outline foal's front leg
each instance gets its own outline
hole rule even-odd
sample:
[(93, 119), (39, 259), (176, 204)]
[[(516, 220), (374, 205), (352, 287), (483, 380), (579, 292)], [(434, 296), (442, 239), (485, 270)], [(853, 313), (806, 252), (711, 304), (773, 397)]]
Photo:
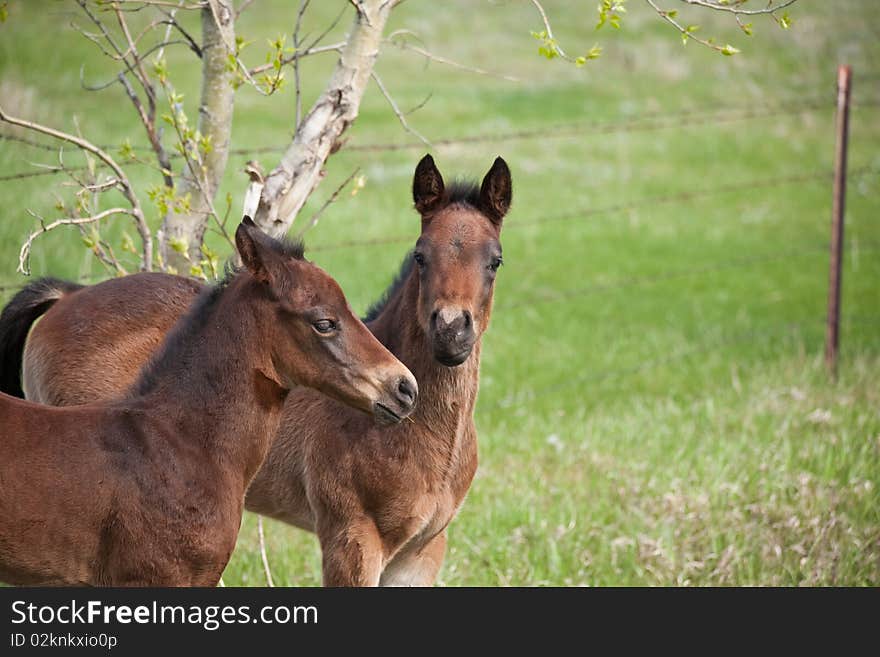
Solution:
[(321, 544), (322, 554), (323, 586), (328, 587), (373, 587), (378, 586), (384, 560), (381, 538), (375, 524), (367, 517), (353, 522), (341, 523), (320, 523), (317, 533)]

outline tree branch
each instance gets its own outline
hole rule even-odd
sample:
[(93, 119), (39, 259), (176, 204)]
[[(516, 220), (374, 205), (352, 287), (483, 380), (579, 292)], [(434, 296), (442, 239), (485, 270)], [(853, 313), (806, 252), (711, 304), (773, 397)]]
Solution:
[(651, 6), (660, 17), (667, 22), (672, 25), (681, 33), (685, 43), (688, 39), (696, 42), (710, 49), (726, 54), (735, 54), (737, 50), (728, 45), (722, 46), (705, 39), (696, 36), (691, 28), (687, 28), (683, 26), (667, 11), (660, 9), (658, 5), (652, 0), (646, 0), (647, 4)]
[(200, 2), (187, 4), (183, 2), (178, 3), (165, 0), (115, 0), (115, 3), (122, 7), (126, 5), (138, 5), (124, 11), (139, 11), (149, 6), (173, 8), (185, 10), (203, 10), (208, 4), (208, 0), (204, 0)]
[[(542, 21), (544, 25), (546, 34), (548, 39), (555, 42), (555, 38), (553, 34), (551, 25), (544, 9), (539, 0), (530, 0), (540, 14)], [(570, 61), (573, 61), (560, 46), (556, 45), (556, 52), (563, 58)]]
[(123, 73), (120, 73), (118, 77), (128, 96), (133, 104), (144, 127), (151, 145), (156, 155), (159, 166), (162, 172), (163, 180), (166, 187), (172, 188), (174, 184), (171, 175), (171, 166), (170, 161), (161, 140), (155, 124), (155, 106), (153, 106), (153, 114), (151, 118), (145, 111), (139, 98)]
[(25, 241), (20, 250), (18, 271), (25, 275), (30, 275), (29, 258), (31, 247), (35, 239), (41, 235), (61, 226), (66, 225), (83, 226), (81, 225), (96, 223), (107, 217), (122, 214), (126, 214), (136, 218), (132, 210), (124, 208), (112, 208), (87, 217), (65, 218), (58, 219), (49, 224), (44, 224), (42, 217), (35, 215), (40, 221), (41, 225), (40, 229), (31, 233)]
[(85, 139), (33, 122), (10, 116), (0, 106), (0, 121), (31, 130), (74, 145), (82, 150), (95, 156), (113, 171), (118, 181), (118, 187), (131, 206), (131, 211), (125, 211), (133, 217), (142, 242), (142, 262), (141, 269), (145, 271), (152, 271), (152, 237), (144, 216), (140, 203), (127, 176), (118, 164), (106, 152)]
[(243, 0), (243, 1), (235, 13), (235, 19), (238, 20), (242, 13), (248, 9), (250, 5), (255, 1), (253, 0)]
[[(295, 121), (294, 126), (296, 130), (299, 126), (301, 121), (302, 111), (302, 101), (300, 71), (300, 58), (296, 57), (293, 63), (294, 67), (295, 89)], [(300, 46), (300, 33), (302, 21), (305, 12), (311, 0), (300, 0), (300, 6), (297, 15), (293, 36), (294, 53), (298, 51)]]
[(286, 233), (308, 197), (321, 179), (324, 164), (336, 145), (339, 138), (357, 117), (358, 108), (377, 58), (383, 31), (394, 3), (378, 0), (360, 0), (356, 5), (357, 12), (347, 41), (328, 85), (302, 121), (279, 164), (266, 178), (255, 221), (263, 230), (276, 237)]
[[(201, 246), (208, 219), (213, 213), (213, 198), (218, 188), (227, 164), (231, 137), (234, 101), (233, 74), (227, 67), (229, 48), (235, 41), (233, 14), (229, 0), (212, 0), (201, 11), (203, 39), (202, 48), (202, 85), (199, 112), (198, 131), (211, 147), (202, 156), (202, 172), (186, 166), (176, 193), (182, 197), (190, 196), (190, 212), (180, 213), (169, 211), (165, 216), (161, 230), (160, 239), (163, 261), (180, 270), (189, 262), (199, 262), (201, 258)], [(170, 247), (171, 240), (182, 240), (187, 246), (188, 258)]]
[(474, 66), (465, 65), (433, 53), (424, 48), (407, 43), (402, 37), (408, 35), (415, 36), (410, 30), (396, 30), (384, 41), (402, 50), (410, 51), (422, 56), (429, 61), (434, 61), (464, 71), (481, 75), (498, 78), (512, 82), (521, 82), (519, 78), (509, 75), (490, 71)]
[(405, 115), (400, 109), (396, 102), (385, 87), (377, 73), (373, 70), (370, 75), (376, 83), (384, 97), (388, 102), (397, 118), (404, 130), (416, 137), (424, 144), (430, 148), (432, 146), (431, 142), (420, 133), (409, 125)]
[(769, 2), (767, 7), (760, 9), (741, 9), (742, 0), (731, 4), (722, 4), (708, 0), (680, 0), (687, 4), (694, 5), (720, 11), (746, 16), (766, 14), (772, 14), (789, 6), (794, 4), (797, 0), (786, 0), (773, 5), (772, 0)]
[(361, 168), (356, 168), (334, 191), (316, 212), (312, 215), (304, 228), (298, 233), (297, 237), (302, 238), (305, 233), (312, 228), (317, 225), (318, 221), (325, 210), (333, 203), (334, 203), (343, 190), (354, 178), (359, 172)]
[[(286, 57), (282, 58), (281, 63), (284, 66), (297, 62), (298, 60), (312, 55), (330, 52), (340, 52), (345, 46), (346, 42), (339, 42), (323, 46), (307, 48), (299, 52), (293, 53)], [(249, 75), (253, 76), (271, 69), (274, 65), (271, 63), (259, 65), (247, 71)]]

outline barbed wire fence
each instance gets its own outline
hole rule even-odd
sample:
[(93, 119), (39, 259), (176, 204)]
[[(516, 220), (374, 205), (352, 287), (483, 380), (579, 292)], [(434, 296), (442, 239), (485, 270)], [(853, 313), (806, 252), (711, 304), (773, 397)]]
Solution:
[[(609, 121), (575, 121), (534, 128), (490, 134), (466, 135), (435, 140), (432, 145), (436, 147), (467, 146), (488, 143), (524, 140), (565, 139), (594, 135), (671, 130), (686, 127), (723, 125), (737, 122), (766, 120), (834, 110), (830, 94), (757, 107), (753, 105), (737, 107), (695, 107), (672, 111), (651, 112)], [(829, 243), (811, 243), (784, 250), (714, 261), (689, 267), (658, 271), (646, 276), (634, 276), (593, 282), (578, 286), (524, 295), (511, 302), (498, 304), (496, 308), (501, 311), (554, 302), (569, 302), (592, 295), (632, 288), (645, 288), (670, 281), (701, 277), (714, 272), (753, 270), (774, 262), (813, 258), (829, 254)], [(830, 168), (726, 183), (701, 189), (646, 196), (617, 204), (578, 208), (564, 212), (514, 218), (506, 223), (505, 230), (624, 214), (661, 205), (685, 205), (691, 202), (715, 199), (735, 192), (760, 190), (831, 181), (834, 173)], [(585, 372), (548, 386), (532, 388), (526, 394), (516, 393), (495, 400), (493, 405), (502, 408), (536, 399), (570, 387), (633, 376), (651, 369), (711, 352), (729, 346), (787, 335), (821, 326), (825, 318), (809, 317), (798, 321), (782, 323), (772, 331), (749, 329), (645, 359), (633, 366)], [(412, 243), (413, 235), (392, 235), (346, 240), (312, 246), (309, 250), (317, 252)], [(421, 142), (377, 142), (373, 143), (345, 143), (343, 149), (352, 152), (380, 153), (425, 149)], [(0, 175), (0, 183), (77, 171), (77, 167), (43, 166), (36, 170)], [(12, 141), (43, 151), (58, 151), (54, 146), (14, 134), (0, 133), (0, 140)], [(844, 314), (843, 319), (850, 323), (880, 327), (880, 315)], [(247, 149), (231, 149), (230, 154), (251, 156), (282, 151), (278, 146), (269, 146)], [(880, 167), (858, 166), (848, 172), (853, 177), (879, 174)], [(854, 109), (880, 107), (880, 100), (867, 99), (853, 104)], [(95, 283), (108, 277), (100, 272), (79, 278), (81, 283)], [(859, 243), (859, 251), (880, 251), (880, 244)], [(0, 294), (14, 292), (22, 285), (0, 285)], [(135, 151), (147, 151), (150, 147), (134, 146)]]

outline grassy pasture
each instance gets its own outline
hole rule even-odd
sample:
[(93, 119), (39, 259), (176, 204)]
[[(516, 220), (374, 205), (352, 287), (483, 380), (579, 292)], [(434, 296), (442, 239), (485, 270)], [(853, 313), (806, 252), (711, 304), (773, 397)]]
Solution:
[[(791, 31), (759, 20), (749, 38), (723, 17), (688, 11), (706, 34), (742, 48), (732, 59), (680, 41), (643, 3), (632, 2), (621, 32), (593, 33), (593, 4), (546, 1), (559, 41), (572, 53), (601, 43), (604, 56), (581, 69), (540, 58), (528, 31), (541, 25), (529, 2), (409, 2), (396, 9), (390, 29), (414, 29), (431, 50), (456, 60), (518, 77), (519, 83), (466, 73), (386, 47), (376, 69), (404, 109), (431, 98), (409, 121), (431, 140), (480, 137), (431, 149), (444, 175), (482, 176), (496, 155), (503, 155), (514, 172), (514, 206), (503, 230), (505, 265), (499, 274), (492, 328), (486, 335), (478, 410), (481, 465), (470, 495), (450, 531), (450, 549), (439, 581), (446, 585), (880, 585), (880, 111), (880, 12), (873, 0), (797, 3)], [(308, 235), (312, 258), (339, 280), (356, 309), (363, 310), (386, 286), (419, 226), (408, 195), (413, 167), (426, 148), (402, 131), (377, 88), (370, 88), (346, 148), (328, 163), (326, 179), (304, 211), (307, 217), (356, 166), (366, 176), (365, 188), (333, 205)], [(114, 70), (92, 45), (69, 28), (71, 6), (65, 2), (10, 0), (8, 21), (0, 26), (0, 103), (9, 111), (112, 145), (146, 142), (120, 88), (93, 93), (80, 88), (80, 65), (89, 83), (110, 78)], [(840, 380), (831, 385), (822, 368), (829, 232), (835, 69), (839, 62), (854, 66)], [(219, 198), (232, 194), (234, 211), (241, 206), (248, 149), (285, 144), (294, 114), (290, 88), (269, 99), (244, 88), (237, 94), (233, 154)], [(0, 287), (22, 283), (15, 271), (21, 241), (34, 224), (27, 207), (51, 218), (61, 179), (48, 175), (0, 182)], [(268, 552), (277, 584), (320, 584), (320, 555), (315, 537), (274, 522), (266, 523)], [(103, 272), (73, 231), (58, 231), (37, 240), (31, 263), (34, 275), (98, 277)], [(286, 1), (260, 0), (243, 16), (237, 31), (256, 42), (247, 56), (256, 64), (265, 45), (294, 19)], [(254, 517), (248, 514), (225, 578), (227, 585), (264, 584)], [(31, 162), (54, 163), (57, 154), (0, 139), (0, 176), (32, 170)], [(173, 80), (194, 116), (199, 72), (184, 51), (168, 51)], [(306, 104), (319, 92), (334, 61), (325, 55), (304, 65)], [(336, 3), (322, 2), (307, 15), (306, 29), (315, 33), (333, 17)], [(147, 167), (132, 167), (133, 180), (142, 191), (159, 180)], [(408, 145), (397, 151), (357, 150), (359, 146), (390, 142)], [(340, 242), (387, 238), (400, 242), (340, 247)], [(105, 233), (115, 246), (130, 227), (119, 224)], [(81, 155), (65, 150), (65, 163), (82, 163)], [(268, 169), (278, 155), (257, 156)]]

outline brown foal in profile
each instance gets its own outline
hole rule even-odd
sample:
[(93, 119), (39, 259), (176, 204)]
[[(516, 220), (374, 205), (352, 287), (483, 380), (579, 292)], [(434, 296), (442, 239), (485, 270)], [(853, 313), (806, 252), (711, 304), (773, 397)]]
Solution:
[[(422, 231), (399, 276), (367, 318), (367, 326), (384, 345), (411, 369), (419, 382), (421, 399), (409, 422), (378, 428), (366, 417), (308, 389), (294, 389), (286, 400), (280, 432), (246, 496), (248, 509), (317, 533), (321, 543), (325, 585), (429, 585), (434, 582), (445, 552), (446, 530), (466, 495), (477, 467), (477, 438), (473, 415), (478, 390), (481, 337), (489, 325), (496, 273), (501, 263), (500, 230), (511, 201), (511, 177), (506, 163), (498, 157), (480, 185), (457, 183), (447, 187), (431, 156), (418, 163), (413, 183), (414, 202), (421, 216)], [(192, 296), (189, 284), (172, 277), (141, 274), (112, 280), (90, 288), (63, 290), (56, 281), (23, 293), (17, 311), (0, 323), (1, 358), (20, 363), (26, 335), (34, 317), (45, 314), (25, 342), (23, 375), (27, 397), (60, 406), (115, 395), (153, 348), (156, 340)], [(17, 376), (3, 384), (11, 389), (20, 381)], [(135, 295), (126, 292), (140, 287), (149, 292)], [(110, 372), (103, 381), (91, 374)], [(117, 306), (122, 317), (111, 317)]]
[[(301, 246), (272, 241), (247, 219), (237, 229), (236, 242), (246, 269), (203, 293), (168, 335), (158, 352), (120, 400), (56, 409), (0, 394), (0, 580), (13, 584), (114, 585), (216, 585), (235, 545), (246, 490), (278, 430), (285, 400), (292, 385), (305, 385), (390, 421), (409, 415), (415, 401), (416, 387), (412, 374), (377, 341), (351, 311), (338, 285), (323, 271), (303, 259)], [(92, 377), (101, 378), (100, 365)]]

